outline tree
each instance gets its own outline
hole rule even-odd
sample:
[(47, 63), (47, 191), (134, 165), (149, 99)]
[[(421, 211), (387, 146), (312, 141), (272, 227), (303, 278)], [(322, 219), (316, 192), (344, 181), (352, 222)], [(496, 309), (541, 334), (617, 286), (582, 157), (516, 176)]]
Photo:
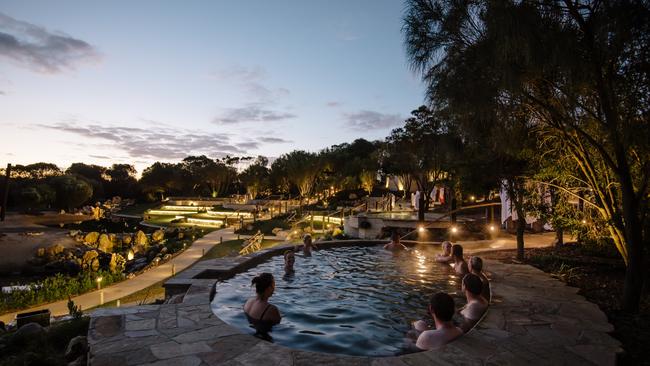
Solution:
[(92, 196), (93, 193), (91, 185), (84, 179), (74, 175), (65, 175), (53, 178), (51, 182), (55, 189), (56, 193), (56, 203), (58, 207), (69, 211), (82, 205), (88, 201)]
[(125, 164), (114, 164), (106, 170), (106, 174), (109, 178), (106, 184), (106, 192), (109, 197), (115, 196), (128, 197), (134, 197), (137, 183), (135, 176), (137, 171), (133, 165)]
[(12, 177), (17, 178), (23, 178), (35, 180), (39, 180), (51, 177), (62, 175), (64, 173), (55, 164), (49, 163), (42, 162), (38, 163), (30, 164), (25, 166), (21, 165), (17, 165), (12, 168)]
[(175, 164), (157, 162), (145, 169), (139, 182), (144, 192), (151, 194), (161, 194), (163, 199), (166, 193), (167, 195), (176, 194), (182, 191), (183, 183), (183, 172), (180, 165)]
[[(648, 55), (650, 48), (650, 5), (645, 1), (604, 2), (600, 1), (503, 1), (499, 2), (479, 1), (467, 2), (408, 0), (405, 21), (406, 49), (414, 69), (420, 72), (428, 86), (428, 99), (444, 104), (460, 99), (462, 91), (470, 99), (494, 99), (518, 104), (528, 115), (527, 122), (532, 123), (540, 149), (552, 150), (556, 156), (568, 157), (575, 164), (567, 173), (575, 181), (561, 189), (576, 195), (575, 188), (594, 191), (592, 204), (607, 225), (611, 236), (627, 266), (623, 301), (625, 311), (637, 311), (645, 276), (643, 265), (644, 243), (648, 243), (648, 212), (650, 169), (650, 124), (648, 120), (650, 101)], [(480, 103), (469, 107), (477, 113), (485, 104)]]
[(281, 163), (287, 178), (290, 183), (296, 186), (302, 199), (307, 198), (311, 194), (317, 177), (321, 171), (321, 167), (320, 160), (316, 154), (300, 150), (296, 150), (282, 156), (276, 160), (278, 167)]
[(418, 220), (424, 220), (424, 213), (428, 207), (430, 194), (436, 185), (450, 177), (456, 157), (460, 151), (462, 143), (449, 129), (447, 124), (439, 112), (434, 112), (424, 105), (411, 112), (412, 116), (405, 121), (404, 127), (394, 129), (386, 139), (386, 153), (384, 157), (384, 170), (388, 173), (412, 177), (421, 193), (421, 202), (418, 216)]
[(363, 169), (359, 175), (359, 179), (363, 188), (363, 189), (367, 191), (369, 195), (372, 193), (373, 188), (376, 181), (376, 171), (364, 170)]
[(74, 163), (64, 172), (69, 175), (76, 175), (85, 178), (88, 183), (92, 185), (93, 191), (93, 200), (98, 201), (105, 198), (106, 194), (106, 186), (108, 181), (107, 168), (98, 165), (81, 163)]
[(247, 193), (254, 200), (260, 192), (268, 188), (270, 173), (268, 168), (265, 167), (268, 161), (265, 157), (259, 156), (255, 162), (242, 172), (239, 176), (240, 181), (245, 185)]

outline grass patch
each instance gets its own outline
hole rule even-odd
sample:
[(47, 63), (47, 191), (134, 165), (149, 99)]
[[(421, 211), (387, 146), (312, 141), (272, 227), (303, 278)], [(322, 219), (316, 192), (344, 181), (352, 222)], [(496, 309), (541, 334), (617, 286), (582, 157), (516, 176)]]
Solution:
[(86, 317), (52, 324), (47, 331), (40, 335), (27, 337), (13, 337), (13, 333), (8, 333), (0, 337), (0, 353), (2, 357), (0, 360), (0, 366), (14, 366), (33, 365), (52, 366), (67, 365), (64, 355), (67, 346), (70, 340), (74, 337), (87, 334), (90, 319)]
[[(165, 290), (163, 286), (164, 281), (160, 281), (146, 288), (123, 297), (119, 299), (121, 306), (132, 304), (142, 305), (152, 303), (158, 300), (164, 300), (165, 296)], [(98, 308), (113, 307), (117, 306), (117, 300), (112, 300), (114, 301), (107, 302), (92, 309)]]
[[(291, 225), (283, 219), (278, 219), (276, 218), (268, 220), (258, 221), (244, 225), (244, 228), (235, 231), (235, 233), (247, 235), (253, 235), (260, 231), (265, 235), (274, 235), (272, 231), (275, 228), (290, 229)], [(250, 225), (251, 229), (247, 229)]]
[[(223, 243), (215, 245), (214, 247), (203, 256), (201, 260), (205, 260), (214, 259), (220, 258), (228, 256), (235, 256), (239, 255), (238, 253), (242, 248), (244, 241), (243, 239), (235, 240), (224, 241)], [(271, 240), (264, 240), (261, 245), (261, 249), (265, 249), (273, 247), (285, 242), (281, 241)]]
[(145, 211), (158, 207), (162, 203), (158, 202), (149, 202), (145, 203), (139, 203), (134, 205), (128, 206), (120, 210), (117, 214), (136, 215), (143, 215)]

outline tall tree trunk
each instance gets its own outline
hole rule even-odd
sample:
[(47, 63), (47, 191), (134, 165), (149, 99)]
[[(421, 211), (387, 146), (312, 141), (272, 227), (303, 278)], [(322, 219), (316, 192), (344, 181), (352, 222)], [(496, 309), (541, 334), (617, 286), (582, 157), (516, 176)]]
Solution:
[(623, 210), (625, 239), (628, 253), (628, 260), (624, 284), (623, 307), (623, 311), (634, 313), (638, 312), (640, 300), (644, 282), (643, 253), (643, 229), (637, 213), (638, 209), (638, 203), (635, 196), (630, 174), (621, 174), (622, 205)]
[(516, 228), (517, 250), (517, 260), (524, 260), (524, 236), (526, 223), (526, 219), (525, 212), (523, 208), (523, 203), (520, 196), (517, 201), (513, 202), (518, 216)]
[(558, 248), (562, 247), (564, 243), (563, 240), (563, 228), (558, 226), (558, 227), (555, 228), (556, 234), (556, 238), (555, 247)]

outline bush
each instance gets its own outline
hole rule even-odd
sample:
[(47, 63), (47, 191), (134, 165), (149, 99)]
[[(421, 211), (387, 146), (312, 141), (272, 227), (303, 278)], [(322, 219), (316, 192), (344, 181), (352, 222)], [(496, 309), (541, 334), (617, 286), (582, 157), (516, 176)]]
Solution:
[(3, 356), (0, 360), (0, 366), (7, 366), (40, 365), (38, 366), (59, 365), (63, 366), (67, 365), (64, 355), (67, 346), (71, 339), (80, 335), (84, 336), (88, 333), (89, 318), (82, 318), (53, 324), (49, 327), (48, 331), (39, 337), (33, 337), (26, 339), (16, 339), (11, 332), (0, 338), (0, 354)]
[(82, 273), (74, 277), (64, 275), (59, 273), (54, 276), (45, 279), (41, 281), (30, 284), (28, 289), (24, 290), (14, 291), (0, 294), (0, 313), (27, 308), (36, 305), (61, 300), (66, 298), (93, 290), (97, 287), (96, 279), (102, 276), (102, 286), (107, 286), (124, 278), (123, 274), (113, 274), (108, 271), (100, 271), (95, 273), (87, 272)]

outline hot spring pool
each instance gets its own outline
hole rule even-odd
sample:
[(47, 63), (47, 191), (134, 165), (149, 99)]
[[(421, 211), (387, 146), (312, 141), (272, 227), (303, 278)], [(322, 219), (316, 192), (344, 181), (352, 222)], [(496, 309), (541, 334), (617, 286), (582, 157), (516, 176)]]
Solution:
[(271, 334), (274, 342), (291, 348), (330, 353), (369, 356), (387, 356), (417, 351), (407, 339), (407, 334), (414, 320), (430, 318), (427, 314), (428, 299), (434, 292), (445, 291), (454, 297), (457, 307), (464, 305), (464, 299), (461, 295), (458, 278), (450, 266), (436, 263), (434, 259), (439, 250), (438, 246), (415, 246), (407, 252), (394, 254), (384, 250), (382, 246), (345, 247), (314, 251), (312, 257), (304, 257), (300, 254), (296, 255), (295, 274), (291, 276), (284, 276), (282, 256), (277, 256), (228, 280), (216, 282), (216, 294), (212, 303), (212, 311), (224, 321), (248, 333), (254, 333), (241, 309), (247, 298), (256, 295), (251, 283), (252, 278), (262, 272), (272, 272), (276, 281), (276, 291), (269, 301), (278, 307), (283, 317), (281, 324), (275, 326)]

